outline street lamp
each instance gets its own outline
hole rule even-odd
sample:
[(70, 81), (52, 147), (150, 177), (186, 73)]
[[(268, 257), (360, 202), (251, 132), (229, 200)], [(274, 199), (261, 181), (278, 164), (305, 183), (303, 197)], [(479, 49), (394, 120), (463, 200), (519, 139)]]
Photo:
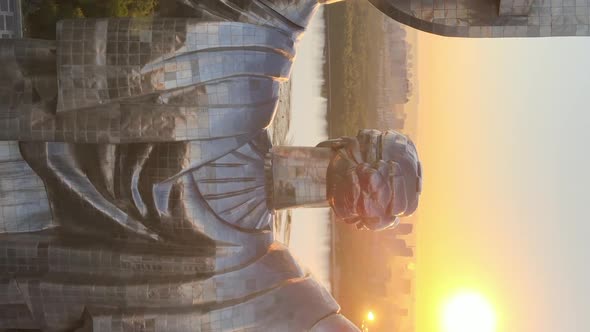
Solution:
[(369, 328), (368, 324), (374, 321), (375, 319), (375, 314), (371, 311), (369, 311), (364, 318), (361, 323), (361, 331), (364, 332), (369, 332)]

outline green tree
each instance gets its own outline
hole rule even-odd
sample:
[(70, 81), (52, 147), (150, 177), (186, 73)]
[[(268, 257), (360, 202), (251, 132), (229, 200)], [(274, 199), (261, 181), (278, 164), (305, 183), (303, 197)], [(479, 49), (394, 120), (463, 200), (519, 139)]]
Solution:
[(83, 12), (81, 8), (79, 7), (75, 7), (73, 11), (73, 17), (77, 18), (81, 18), (85, 17)]
[(34, 5), (28, 4), (24, 7), (25, 23), (25, 32), (28, 37), (47, 39), (55, 39), (55, 26), (58, 21), (64, 19), (87, 17), (137, 17), (153, 15), (158, 5), (158, 0), (54, 0), (41, 0), (38, 4)]
[(110, 0), (110, 9), (109, 16), (118, 17), (138, 17), (151, 15), (154, 11), (157, 5), (157, 0)]

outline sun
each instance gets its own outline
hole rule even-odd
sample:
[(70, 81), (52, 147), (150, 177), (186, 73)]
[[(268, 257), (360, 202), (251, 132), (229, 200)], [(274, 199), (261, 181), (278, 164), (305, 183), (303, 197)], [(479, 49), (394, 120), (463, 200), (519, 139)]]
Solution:
[(443, 311), (443, 320), (444, 332), (495, 332), (496, 328), (496, 317), (493, 309), (489, 302), (484, 297), (479, 294), (471, 292), (467, 292), (454, 295), (446, 304)]

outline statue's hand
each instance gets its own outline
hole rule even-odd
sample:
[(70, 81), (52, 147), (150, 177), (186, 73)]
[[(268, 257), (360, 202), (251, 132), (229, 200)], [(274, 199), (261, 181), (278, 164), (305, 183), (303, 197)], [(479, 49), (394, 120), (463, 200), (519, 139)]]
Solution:
[(363, 159), (361, 153), (359, 141), (354, 137), (344, 136), (339, 138), (327, 140), (322, 142), (317, 145), (317, 147), (326, 147), (330, 148), (334, 150), (343, 150), (346, 154), (353, 162), (358, 163), (362, 163)]

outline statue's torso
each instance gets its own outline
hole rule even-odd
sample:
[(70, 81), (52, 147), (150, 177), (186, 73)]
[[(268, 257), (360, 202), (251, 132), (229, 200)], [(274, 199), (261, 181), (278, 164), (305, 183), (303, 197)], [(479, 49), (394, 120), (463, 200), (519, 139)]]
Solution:
[[(0, 308), (0, 329), (39, 329), (47, 331), (302, 331), (327, 320), (354, 330), (338, 313), (339, 308), (332, 297), (295, 262), (285, 247), (274, 242), (270, 226), (272, 215), (267, 207), (264, 186), (264, 156), (270, 146), (265, 130), (276, 109), (278, 85), (288, 78), (297, 39), (317, 5), (315, 0), (198, 1), (186, 0), (181, 7), (190, 18), (115, 19), (66, 21), (60, 25), (58, 43), (15, 40), (2, 44), (5, 64), (13, 63), (12, 68), (1, 69), (15, 79), (0, 86), (0, 94), (6, 94), (0, 112), (0, 140), (21, 140), (0, 146), (0, 178), (0, 195), (11, 198), (0, 203), (4, 223), (0, 224), (0, 290)], [(44, 63), (42, 73), (34, 70)]]

